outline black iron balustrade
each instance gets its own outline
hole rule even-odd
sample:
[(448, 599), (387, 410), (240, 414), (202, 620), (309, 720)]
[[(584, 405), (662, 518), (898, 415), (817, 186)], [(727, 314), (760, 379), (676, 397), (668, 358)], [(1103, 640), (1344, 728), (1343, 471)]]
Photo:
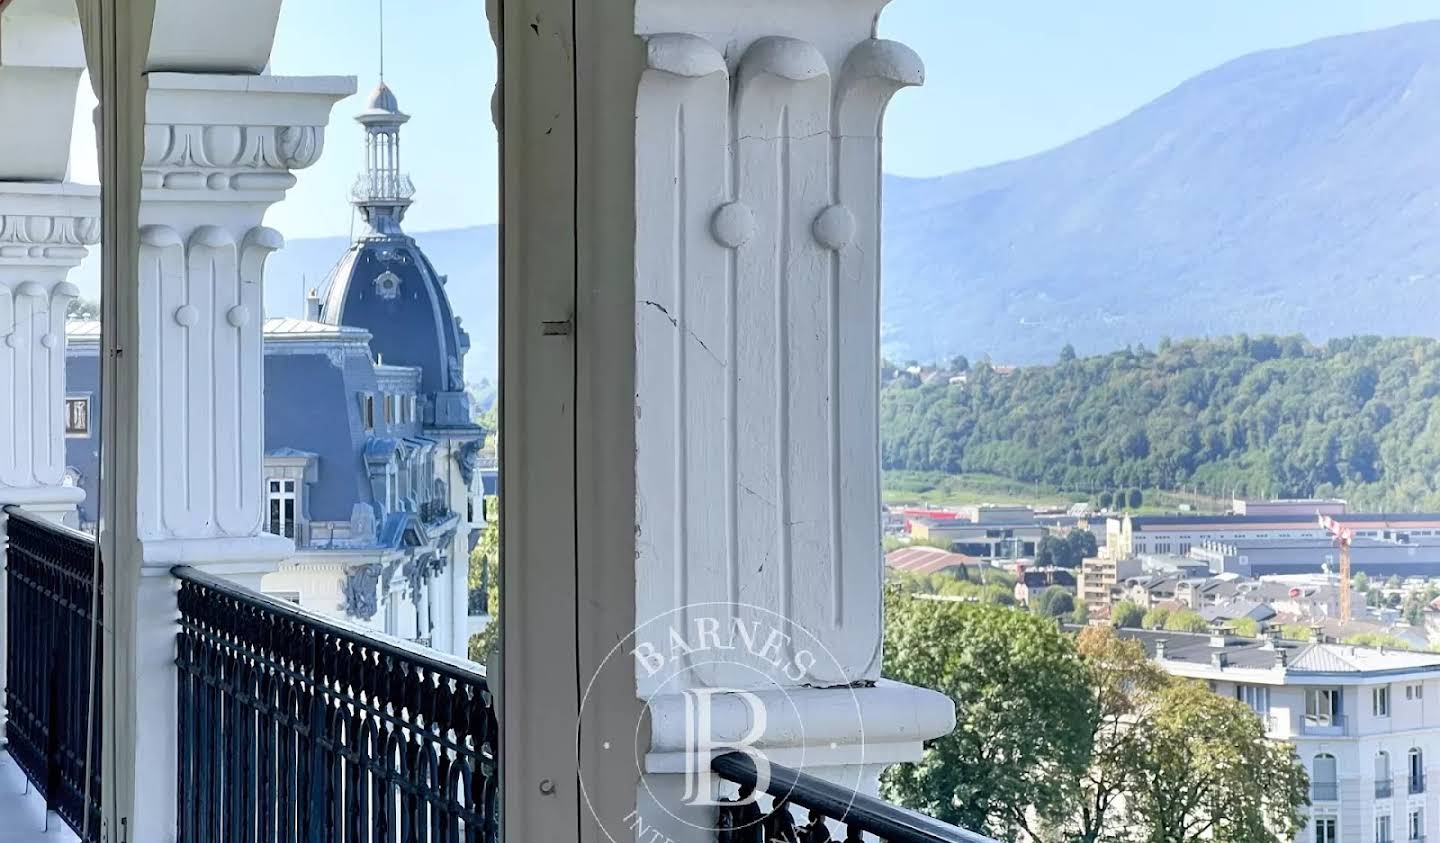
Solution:
[(9, 753), (46, 802), (85, 842), (100, 840), (100, 720), (98, 708), (100, 657), (97, 630), (103, 613), (97, 585), (100, 571), (94, 538), (8, 506), (5, 510), (8, 545), (5, 555), (7, 641), (5, 703), (8, 717), (5, 730)]
[(484, 673), (407, 649), (187, 567), (172, 569), (179, 582), (179, 839), (181, 843), (315, 841), (437, 843), (498, 841), (498, 727)]
[(419, 512), (421, 520), (426, 523), (429, 523), (442, 520), (448, 517), (452, 514), (446, 501), (440, 500), (432, 500), (421, 503)]
[(1375, 798), (1390, 798), (1393, 794), (1393, 784), (1392, 779), (1388, 778), (1376, 779), (1375, 784)]
[(1409, 794), (1419, 794), (1425, 792), (1426, 786), (1426, 778), (1423, 772), (1418, 773), (1412, 772), (1409, 777)]
[[(897, 843), (996, 843), (991, 839), (784, 766), (771, 764), (762, 791), (773, 798), (770, 813), (763, 812), (758, 802), (748, 800), (760, 783), (754, 759), (742, 753), (728, 753), (712, 759), (712, 770), (722, 778), (739, 786), (740, 799), (720, 806), (717, 825), (719, 843), (769, 843), (773, 840), (791, 843), (834, 840)], [(807, 810), (807, 823), (797, 824), (791, 806)], [(843, 839), (830, 834), (829, 822), (846, 828)]]

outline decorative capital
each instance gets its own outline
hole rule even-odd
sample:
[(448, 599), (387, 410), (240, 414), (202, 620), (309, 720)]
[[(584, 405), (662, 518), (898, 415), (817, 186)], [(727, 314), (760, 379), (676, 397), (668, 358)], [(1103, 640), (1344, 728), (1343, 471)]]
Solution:
[(240, 77), (211, 74), (152, 73), (150, 80), (142, 175), (146, 202), (169, 201), (239, 202), (267, 204), (279, 201), (296, 181), (293, 171), (313, 166), (323, 153), (325, 132), (333, 104), (355, 90), (351, 77)]
[(101, 234), (99, 212), (98, 188), (66, 184), (42, 183), (0, 183), (0, 273), (19, 268), (28, 277), (59, 280), (88, 253), (87, 247), (98, 242)]

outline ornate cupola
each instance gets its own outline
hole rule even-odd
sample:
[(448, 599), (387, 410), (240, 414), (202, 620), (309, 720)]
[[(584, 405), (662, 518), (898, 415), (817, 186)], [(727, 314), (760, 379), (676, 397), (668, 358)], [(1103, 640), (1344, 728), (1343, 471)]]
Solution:
[(366, 129), (366, 170), (359, 175), (352, 189), (352, 200), (371, 229), (382, 234), (399, 233), (400, 224), (415, 192), (413, 182), (400, 168), (400, 127), (411, 118), (399, 110), (397, 97), (382, 79), (369, 96), (365, 109), (354, 118)]
[(336, 264), (316, 302), (306, 306), (323, 323), (364, 329), (371, 334), (371, 352), (386, 363), (420, 368), (422, 420), (427, 430), (465, 437), (475, 432), (464, 382), (463, 361), (470, 342), (455, 316), (445, 289), (445, 278), (437, 273), (415, 240), (402, 230), (401, 222), (412, 201), (414, 187), (400, 168), (399, 128), (411, 118), (399, 110), (397, 97), (381, 79), (356, 120), (366, 129), (366, 167), (352, 189), (352, 202), (368, 224)]

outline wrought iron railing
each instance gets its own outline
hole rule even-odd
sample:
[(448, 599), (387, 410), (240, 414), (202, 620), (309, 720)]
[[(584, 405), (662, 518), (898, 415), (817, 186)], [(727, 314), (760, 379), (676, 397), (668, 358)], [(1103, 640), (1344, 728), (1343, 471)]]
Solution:
[[(757, 843), (774, 840), (836, 839), (829, 834), (828, 823), (845, 827), (845, 841), (880, 840), (889, 843), (996, 843), (991, 839), (781, 765), (769, 764), (767, 781), (760, 783), (754, 759), (742, 753), (729, 753), (712, 759), (712, 769), (718, 776), (739, 786), (739, 799), (721, 805), (717, 822), (719, 843)], [(806, 809), (808, 824), (827, 823), (822, 837), (819, 829), (797, 824), (791, 806)], [(770, 813), (765, 813), (753, 798), (757, 787), (773, 798)]]
[(361, 201), (385, 201), (408, 200), (414, 196), (416, 189), (408, 174), (380, 172), (373, 175), (366, 173), (359, 174), (352, 186), (351, 194), (353, 199)]
[(421, 503), (419, 511), (421, 520), (426, 523), (442, 520), (451, 514), (448, 504), (442, 500), (432, 500)]
[(44, 800), (84, 841), (100, 840), (100, 720), (97, 707), (100, 669), (97, 629), (103, 613), (97, 588), (100, 572), (94, 539), (11, 507), (6, 507), (6, 608), (7, 639), (5, 703), (7, 714), (5, 733), (10, 754)]
[(184, 843), (234, 840), (261, 843), (302, 840), (377, 843), (384, 841), (489, 843), (498, 840), (498, 732), (492, 698), (483, 673), (408, 649), (355, 628), (340, 625), (210, 575), (178, 566), (180, 623), (177, 653), (179, 672), (179, 840)]
[(1393, 784), (1392, 779), (1388, 778), (1375, 780), (1375, 798), (1390, 798), (1393, 794)]
[(1412, 772), (1409, 777), (1409, 794), (1417, 794), (1425, 792), (1426, 786), (1426, 779), (1424, 773), (1416, 773)]
[(1312, 781), (1311, 786), (1311, 798), (1313, 802), (1321, 802), (1336, 801), (1338, 798), (1338, 783), (1332, 781), (1328, 782)]

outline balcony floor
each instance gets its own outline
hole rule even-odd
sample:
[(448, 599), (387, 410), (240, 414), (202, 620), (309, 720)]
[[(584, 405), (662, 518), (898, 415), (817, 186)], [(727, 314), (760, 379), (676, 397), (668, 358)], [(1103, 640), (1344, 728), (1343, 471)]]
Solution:
[(63, 840), (72, 843), (78, 839), (59, 817), (52, 814), (49, 820), (49, 832), (45, 831), (46, 824), (44, 806), (33, 788), (27, 790), (25, 777), (6, 751), (0, 750), (0, 843), (56, 843)]

